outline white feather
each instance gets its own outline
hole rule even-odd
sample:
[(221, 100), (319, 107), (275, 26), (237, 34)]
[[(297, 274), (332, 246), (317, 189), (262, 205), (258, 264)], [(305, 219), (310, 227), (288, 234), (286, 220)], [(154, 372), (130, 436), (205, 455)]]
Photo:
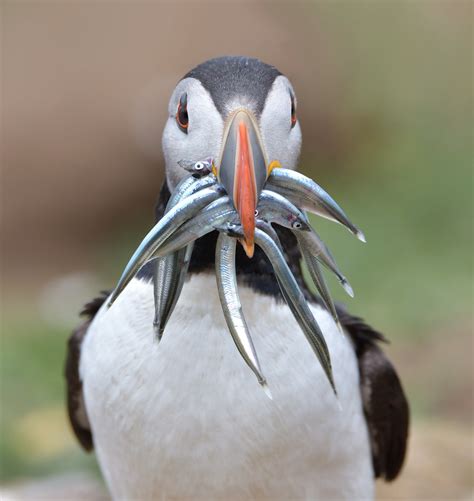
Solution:
[(339, 399), (334, 396), (320, 366), (288, 308), (241, 285), (240, 291), (243, 307), (273, 399), (268, 398), (240, 356), (226, 328), (216, 291), (215, 278), (210, 274), (192, 275), (185, 288), (159, 345), (153, 333), (153, 294), (151, 284), (134, 279), (109, 311), (102, 307), (90, 327), (83, 345), (80, 366), (88, 415), (92, 426), (95, 446), (102, 471), (112, 494), (117, 499), (311, 499), (372, 499), (374, 486), (368, 435), (362, 409), (356, 358), (350, 340), (340, 333), (330, 316), (319, 307), (311, 308), (323, 331), (330, 350)]
[(265, 106), (260, 117), (260, 127), (264, 144), (269, 156), (269, 161), (278, 160), (284, 168), (295, 169), (296, 167), (301, 148), (302, 138), (299, 122), (297, 121), (294, 127), (291, 127), (291, 96), (290, 91), (294, 95), (293, 87), (289, 81), (285, 76), (282, 75), (276, 78), (268, 95), (265, 102)]
[[(187, 78), (180, 81), (172, 94), (168, 108), (168, 117), (163, 134), (162, 141), (163, 152), (165, 159), (168, 185), (172, 191), (181, 179), (188, 173), (178, 165), (178, 161), (183, 160), (197, 161), (209, 157), (218, 158), (221, 146), (224, 125), (222, 117), (216, 108), (209, 93), (197, 79)], [(180, 97), (187, 92), (187, 107), (189, 119), (189, 125), (187, 134), (180, 130), (176, 122), (176, 114)]]

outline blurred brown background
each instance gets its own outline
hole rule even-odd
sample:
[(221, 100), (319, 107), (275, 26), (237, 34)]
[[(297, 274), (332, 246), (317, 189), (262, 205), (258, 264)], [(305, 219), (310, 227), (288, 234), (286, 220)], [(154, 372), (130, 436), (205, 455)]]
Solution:
[(6, 493), (29, 499), (71, 496), (89, 499), (102, 495), (94, 460), (81, 452), (70, 434), (64, 415), (62, 371), (65, 341), (80, 308), (98, 289), (112, 286), (133, 249), (152, 222), (152, 208), (163, 178), (161, 135), (168, 99), (177, 81), (190, 68), (208, 58), (226, 54), (252, 55), (276, 66), (291, 79), (298, 95), (304, 145), (300, 168), (326, 187), (368, 235), (368, 246), (355, 244), (346, 233), (316, 221), (358, 294), (348, 306), (387, 333), (393, 344), (387, 349), (400, 371), (413, 408), (412, 444), (404, 475), (393, 485), (380, 487), (380, 498), (427, 499), (470, 499), (473, 494), (472, 342), (472, 1), (341, 1), (287, 2), (235, 1), (211, 2), (1, 1), (2, 236), (1, 477)]

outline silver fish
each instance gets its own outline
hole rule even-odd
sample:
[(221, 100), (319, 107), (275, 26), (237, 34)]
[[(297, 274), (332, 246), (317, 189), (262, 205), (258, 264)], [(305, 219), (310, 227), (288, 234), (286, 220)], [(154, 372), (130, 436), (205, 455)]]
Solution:
[(181, 160), (177, 162), (182, 168), (191, 173), (194, 178), (200, 178), (213, 173), (213, 159), (210, 157), (206, 158), (206, 159), (198, 161)]
[(256, 217), (261, 218), (291, 229), (306, 231), (311, 229), (309, 222), (305, 214), (297, 207), (284, 197), (277, 193), (267, 190), (262, 190), (258, 202), (256, 213)]
[[(153, 325), (157, 336), (160, 341), (163, 330), (162, 321), (167, 302), (171, 293), (171, 289), (176, 280), (176, 273), (179, 259), (178, 252), (155, 259), (153, 263), (154, 268), (153, 275), (155, 315)], [(196, 179), (192, 176), (188, 176), (180, 182), (171, 196), (166, 207), (165, 213), (169, 211), (180, 199), (184, 197), (187, 190), (196, 183)]]
[[(154, 256), (162, 256), (174, 251), (201, 237), (228, 222), (233, 223), (239, 223), (238, 215), (228, 197), (222, 197), (201, 210), (195, 217), (184, 224), (171, 236), (166, 241), (163, 245), (156, 250)], [(310, 229), (306, 216), (299, 209), (279, 195), (274, 193), (264, 193), (265, 189), (261, 195), (262, 202), (258, 207), (258, 217), (296, 230), (295, 231)]]
[(155, 251), (154, 256), (163, 256), (183, 247), (213, 231), (219, 226), (228, 222), (238, 222), (238, 215), (233, 206), (228, 196), (224, 196), (211, 203), (200, 211), (195, 217), (189, 220), (179, 228)]
[(204, 207), (215, 200), (223, 196), (223, 189), (217, 186), (203, 189), (185, 198), (179, 202), (166, 213), (150, 231), (145, 237), (127, 264), (117, 285), (109, 300), (109, 308), (118, 296), (138, 271), (152, 256), (157, 248), (182, 224), (193, 217)]
[(244, 317), (237, 287), (235, 260), (237, 243), (235, 239), (220, 232), (217, 242), (215, 259), (217, 287), (220, 300), (226, 322), (235, 344), (245, 362), (255, 374), (259, 383), (268, 391), (266, 380), (262, 373), (258, 359), (247, 324)]
[(153, 279), (154, 291), (154, 295), (155, 315), (153, 324), (155, 332), (159, 340), (161, 339), (164, 327), (163, 322), (165, 308), (173, 289), (176, 285), (179, 255), (179, 251), (154, 260), (154, 267)]
[(280, 251), (284, 256), (284, 250), (282, 246), (277, 233), (270, 223), (268, 221), (261, 219), (257, 219), (256, 222), (256, 227), (268, 234), (274, 241), (278, 246), (278, 247)]
[[(193, 250), (194, 242), (181, 249), (169, 255), (176, 256), (176, 270), (172, 280), (172, 285), (170, 289), (163, 308), (158, 336), (160, 340), (163, 335), (165, 327), (173, 312), (181, 293), (187, 274)], [(169, 256), (168, 254), (165, 258)]]
[(313, 229), (309, 232), (294, 232), (298, 239), (300, 246), (300, 250), (304, 245), (306, 252), (310, 254), (320, 261), (323, 265), (336, 275), (341, 285), (350, 297), (354, 297), (354, 293), (352, 288), (346, 277), (341, 273), (330, 251), (316, 232)]
[(310, 275), (327, 309), (331, 314), (337, 325), (341, 330), (339, 319), (331, 296), (323, 274), (319, 265), (318, 261), (315, 256), (313, 256), (306, 245), (304, 240), (301, 239), (300, 235), (295, 232), (299, 248), (307, 266)]
[(212, 187), (217, 184), (217, 178), (213, 175), (206, 176), (202, 178), (197, 179), (190, 175), (183, 179), (178, 185), (172, 194), (168, 202), (166, 209), (168, 211), (178, 203), (182, 199), (192, 195), (203, 189)]
[[(333, 317), (340, 328), (340, 325), (336, 310), (323, 275), (316, 258), (304, 248), (304, 241), (300, 242), (299, 240), (301, 232), (295, 231), (293, 232), (297, 239), (301, 253), (306, 262), (311, 277), (317, 288), (326, 307)], [(261, 220), (257, 220), (256, 226), (270, 236), (278, 246), (280, 252), (284, 255), (284, 251), (278, 236), (276, 232), (268, 222)], [(284, 289), (280, 286), (284, 295)], [(287, 303), (288, 299), (284, 296)], [(278, 280), (278, 276), (276, 276), (277, 282)]]
[[(176, 251), (177, 255), (173, 257), (168, 255), (161, 258), (156, 259), (154, 279), (155, 289), (155, 321), (157, 316), (163, 320), (155, 322), (158, 338), (161, 339), (165, 326), (173, 310), (179, 296), (184, 283), (192, 252), (194, 246), (190, 246), (186, 252), (183, 250)], [(181, 181), (171, 196), (168, 202), (165, 213), (175, 206), (179, 201), (205, 188), (211, 187), (217, 183), (217, 178), (213, 175), (208, 175), (205, 177), (197, 179), (195, 177), (189, 176)], [(173, 288), (171, 288), (170, 280), (173, 282)], [(178, 267), (179, 262), (184, 265)], [(159, 263), (163, 259), (165, 263)]]
[(198, 181), (191, 175), (185, 177), (180, 181), (171, 195), (166, 207), (168, 210), (180, 200), (188, 189)]
[(271, 171), (267, 181), (266, 188), (277, 192), (292, 201), (299, 207), (346, 226), (359, 240), (366, 242), (365, 235), (349, 219), (343, 210), (327, 192), (311, 179), (298, 172), (292, 170), (281, 168), (276, 168)]
[(333, 390), (336, 394), (335, 386), (333, 378), (329, 351), (322, 333), (307, 303), (303, 293), (297, 283), (282, 254), (271, 237), (261, 230), (256, 227), (255, 234), (255, 242), (266, 254), (279, 278), (279, 285), (285, 289), (285, 297), (290, 300), (289, 305), (298, 322), (302, 328), (314, 352), (319, 360)]
[[(257, 227), (255, 230), (255, 242), (263, 251), (267, 256), (273, 267), (277, 277), (279, 285), (282, 289), (282, 293), (289, 306), (305, 335), (309, 343), (321, 364), (322, 367), (335, 394), (337, 394), (334, 382), (332, 371), (329, 351), (323, 335), (309, 307), (303, 294), (286, 262), (284, 257), (279, 249), (278, 244), (273, 241), (273, 238)], [(237, 225), (233, 225), (233, 227), (227, 229), (227, 233), (231, 236), (240, 238), (243, 234), (241, 227)]]
[[(284, 257), (285, 253), (277, 233), (270, 223), (266, 221), (262, 220), (256, 220), (256, 227), (265, 232), (269, 236), (271, 237)], [(280, 282), (279, 276), (275, 275), (278, 284), (281, 292), (286, 303), (291, 305), (291, 300), (287, 295), (286, 290)]]
[[(155, 312), (154, 327), (158, 340), (161, 340), (164, 330), (179, 297), (185, 280), (193, 248), (192, 244), (186, 249), (181, 249), (172, 254), (155, 259), (153, 280), (154, 284), (154, 294)], [(180, 200), (216, 183), (215, 176), (197, 180), (197, 178), (192, 176), (188, 176), (180, 182), (171, 196), (166, 207), (166, 213), (177, 204)], [(193, 161), (193, 165), (197, 163)]]

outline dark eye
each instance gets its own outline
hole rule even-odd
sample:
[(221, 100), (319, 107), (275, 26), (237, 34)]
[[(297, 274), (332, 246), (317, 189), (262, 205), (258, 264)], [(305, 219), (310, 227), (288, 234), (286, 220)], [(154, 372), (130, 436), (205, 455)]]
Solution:
[(176, 115), (176, 121), (179, 127), (182, 132), (187, 133), (188, 126), (189, 120), (187, 109), (187, 95), (185, 92), (181, 97), (178, 105), (178, 109)]
[(259, 213), (259, 211), (257, 210), (255, 210), (254, 215), (256, 217), (258, 217)]
[(204, 168), (204, 164), (201, 162), (197, 162), (195, 165), (195, 169), (198, 170), (202, 170)]
[(295, 229), (300, 229), (302, 226), (300, 222), (296, 221), (292, 224), (292, 228)]
[(291, 128), (293, 128), (296, 124), (297, 120), (296, 113), (296, 107), (295, 98), (293, 94), (290, 94), (291, 98)]

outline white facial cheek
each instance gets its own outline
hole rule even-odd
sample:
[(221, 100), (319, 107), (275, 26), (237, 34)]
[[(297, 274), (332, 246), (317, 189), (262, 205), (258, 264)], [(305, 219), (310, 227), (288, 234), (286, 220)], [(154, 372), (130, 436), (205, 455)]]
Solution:
[(181, 160), (198, 161), (208, 157), (218, 158), (220, 151), (223, 129), (223, 122), (217, 111), (207, 97), (194, 96), (194, 106), (190, 105), (188, 109), (189, 117), (189, 126), (187, 135), (178, 128), (174, 117), (169, 117), (163, 133), (162, 146), (165, 159), (167, 179), (169, 188), (173, 190), (182, 178), (189, 174), (177, 164)]
[(270, 162), (274, 160), (278, 160), (284, 168), (295, 169), (301, 147), (301, 130), (298, 122), (292, 129), (290, 121), (290, 108), (288, 108), (288, 114), (283, 114), (276, 111), (266, 123), (262, 122), (262, 134), (263, 140)]
[(295, 169), (299, 156), (301, 145), (301, 130), (298, 122), (292, 129), (291, 126), (291, 102), (290, 85), (286, 77), (281, 76), (276, 79), (267, 99), (260, 121), (262, 137), (267, 153), (269, 161), (278, 160), (284, 168)]
[(162, 141), (162, 147), (164, 155), (168, 185), (170, 189), (175, 187), (181, 178), (185, 175), (185, 171), (179, 167), (178, 162), (179, 160), (184, 159), (180, 154), (180, 150), (182, 149), (182, 140), (177, 133), (183, 134), (178, 128), (175, 123), (175, 119), (170, 117), (167, 121), (163, 134)]
[(297, 165), (299, 157), (301, 151), (302, 139), (302, 135), (300, 125), (298, 121), (291, 131), (290, 136), (290, 140), (286, 152), (288, 157), (287, 160), (287, 164), (289, 169), (297, 169)]

